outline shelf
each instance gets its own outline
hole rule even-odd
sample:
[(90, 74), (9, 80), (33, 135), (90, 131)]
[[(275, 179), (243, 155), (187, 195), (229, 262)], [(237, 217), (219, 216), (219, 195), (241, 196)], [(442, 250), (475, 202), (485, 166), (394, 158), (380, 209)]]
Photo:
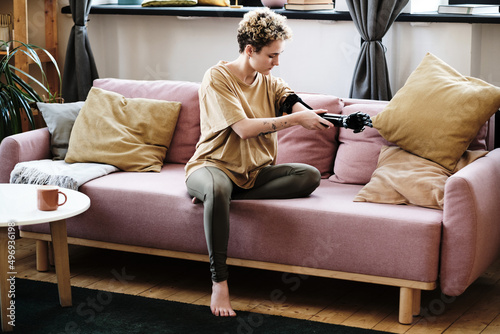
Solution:
[[(57, 60), (58, 53), (57, 30), (57, 0), (37, 0), (44, 2), (45, 22), (45, 49), (50, 52), (53, 57)], [(28, 33), (28, 0), (11, 0), (13, 3), (13, 18), (12, 16), (14, 36), (11, 38), (25, 43), (29, 42)], [(15, 56), (15, 67), (29, 74), (29, 65), (34, 62), (26, 55), (18, 52)], [(59, 78), (56, 69), (51, 66), (46, 70), (48, 83), (56, 92), (60, 89)], [(43, 52), (37, 52), (42, 62), (47, 63), (51, 61), (49, 57)], [(5, 55), (7, 51), (0, 51), (0, 55)]]
[[(40, 50), (37, 50), (37, 53), (42, 63), (43, 62), (51, 62), (50, 57), (44, 52)], [(51, 48), (49, 49), (45, 49), (52, 55), (53, 55), (57, 52), (56, 48)], [(7, 55), (7, 52), (2, 50), (0, 50), (0, 55)], [(34, 62), (30, 59), (28, 59), (29, 64)]]
[[(169, 7), (143, 7), (139, 5), (96, 5), (91, 8), (90, 14), (119, 15), (148, 15), (171, 16), (215, 17), (219, 18), (224, 17), (241, 18), (247, 12), (255, 9), (255, 6), (245, 6), (241, 8), (237, 8), (209, 6)], [(454, 23), (500, 24), (500, 15), (471, 15), (449, 14), (439, 14), (436, 12), (426, 12), (424, 13), (403, 13), (398, 16), (396, 21), (403, 22), (431, 22)], [(342, 21), (351, 21), (352, 19), (349, 12), (344, 12), (331, 10), (315, 11), (297, 11), (281, 9), (274, 9), (274, 11), (283, 15), (290, 19), (321, 20)], [(66, 6), (62, 8), (61, 12), (67, 14), (71, 13), (70, 7)]]

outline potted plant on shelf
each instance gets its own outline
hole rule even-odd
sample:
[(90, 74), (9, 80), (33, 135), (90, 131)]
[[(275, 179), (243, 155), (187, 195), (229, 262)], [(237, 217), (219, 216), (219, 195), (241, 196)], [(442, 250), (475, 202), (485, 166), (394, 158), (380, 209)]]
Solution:
[[(52, 64), (55, 66), (60, 83), (61, 81), (61, 75), (56, 61), (52, 55), (42, 47), (17, 41), (2, 42), (0, 43), (9, 45), (18, 45), (11, 50), (7, 50), (6, 54), (0, 59), (0, 142), (4, 138), (10, 135), (22, 132), (22, 125), (23, 113), (27, 118), (30, 129), (35, 129), (35, 123), (31, 104), (44, 101), (35, 89), (41, 90), (46, 102), (55, 102), (60, 96), (59, 92), (53, 92), (48, 84), (47, 77), (40, 55), (46, 55)], [(34, 64), (39, 68), (41, 79), (37, 79), (31, 75), (13, 65), (13, 58), (22, 54), (26, 55), (32, 64)]]

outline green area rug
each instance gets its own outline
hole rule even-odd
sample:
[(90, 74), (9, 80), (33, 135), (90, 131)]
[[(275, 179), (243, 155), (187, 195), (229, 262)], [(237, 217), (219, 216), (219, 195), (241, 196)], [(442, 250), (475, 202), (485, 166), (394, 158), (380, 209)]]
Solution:
[(57, 284), (21, 279), (16, 279), (15, 294), (15, 322), (14, 333), (41, 333), (46, 334), (81, 333), (105, 334), (118, 333), (122, 334), (133, 333), (180, 333), (193, 334), (200, 333), (207, 334), (214, 333), (218, 334), (233, 333), (237, 334), (274, 333), (286, 334), (299, 333), (383, 333), (374, 331), (283, 317), (240, 311), (235, 318), (221, 318), (213, 316), (208, 307), (96, 290), (72, 287), (73, 306), (64, 308), (59, 305)]

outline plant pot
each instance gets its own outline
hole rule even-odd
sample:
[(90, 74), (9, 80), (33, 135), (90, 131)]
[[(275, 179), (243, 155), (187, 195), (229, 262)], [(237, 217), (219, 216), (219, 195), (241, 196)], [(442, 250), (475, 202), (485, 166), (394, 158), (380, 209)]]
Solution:
[(265, 6), (271, 8), (283, 8), (283, 7), (287, 2), (287, 0), (261, 0), (261, 3)]

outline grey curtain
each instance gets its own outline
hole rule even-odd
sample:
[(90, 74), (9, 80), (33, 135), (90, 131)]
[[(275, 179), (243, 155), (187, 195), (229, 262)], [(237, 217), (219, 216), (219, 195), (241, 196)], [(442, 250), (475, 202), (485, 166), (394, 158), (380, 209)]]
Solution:
[(67, 102), (85, 101), (94, 79), (98, 78), (98, 74), (88, 38), (86, 25), (91, 6), (91, 0), (70, 0), (70, 6), (74, 23), (70, 35), (66, 54), (65, 65), (63, 75), (63, 80), (62, 95), (66, 103)]
[(409, 0), (346, 0), (347, 4), (354, 23), (362, 38), (361, 50), (356, 64), (350, 90), (350, 97), (357, 98), (380, 100), (390, 100), (392, 97), (385, 54), (386, 50), (381, 40)]

